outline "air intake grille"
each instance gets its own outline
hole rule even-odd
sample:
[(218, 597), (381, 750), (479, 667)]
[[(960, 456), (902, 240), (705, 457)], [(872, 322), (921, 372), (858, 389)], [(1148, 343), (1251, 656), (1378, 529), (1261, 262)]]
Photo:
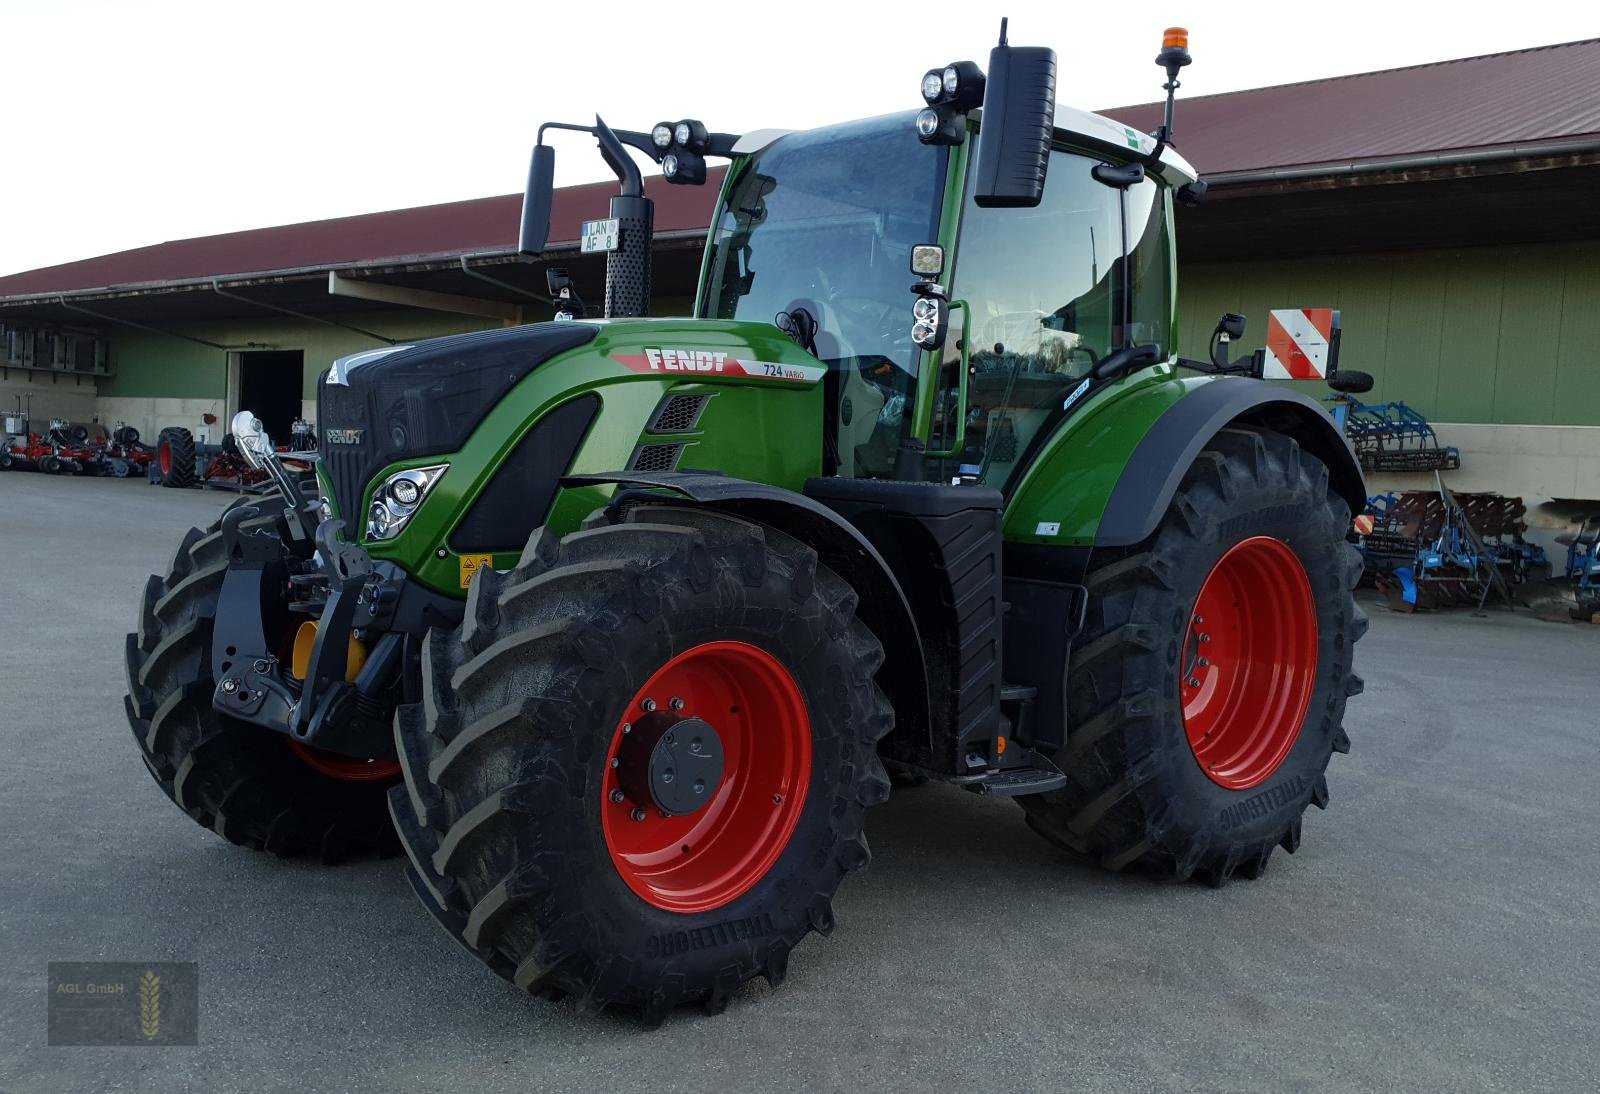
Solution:
[(685, 446), (681, 444), (656, 444), (642, 446), (637, 450), (629, 466), (629, 470), (651, 472), (670, 471), (675, 469), (682, 450)]
[(647, 432), (654, 434), (671, 434), (689, 432), (695, 429), (701, 414), (710, 398), (710, 394), (679, 394), (666, 397), (659, 406), (646, 428)]

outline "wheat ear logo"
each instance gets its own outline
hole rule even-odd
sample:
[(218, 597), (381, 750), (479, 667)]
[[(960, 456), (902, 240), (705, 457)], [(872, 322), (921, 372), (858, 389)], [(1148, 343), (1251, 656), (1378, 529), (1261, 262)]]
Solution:
[(140, 1025), (143, 1036), (147, 1039), (153, 1039), (160, 1034), (160, 986), (161, 978), (147, 969), (139, 981), (140, 1013)]

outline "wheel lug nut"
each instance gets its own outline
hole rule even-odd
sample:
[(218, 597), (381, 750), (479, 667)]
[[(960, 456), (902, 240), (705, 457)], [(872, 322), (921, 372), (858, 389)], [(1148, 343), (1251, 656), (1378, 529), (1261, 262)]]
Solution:
[(1212, 640), (1210, 635), (1206, 633), (1200, 633), (1198, 636), (1200, 643), (1208, 643)]
[(610, 761), (610, 766), (613, 770), (620, 766), (620, 762), (619, 758), (613, 757)]
[(683, 699), (679, 697), (673, 697), (668, 704), (673, 711), (680, 711), (684, 709), (685, 703)]
[(1200, 683), (1199, 679), (1194, 676), (1190, 676), (1186, 682), (1189, 687), (1198, 687)]
[(642, 709), (647, 712), (653, 712), (656, 708), (656, 703), (653, 699), (647, 698), (642, 703)]
[(1210, 663), (1208, 659), (1203, 657), (1197, 658), (1197, 665), (1202, 668), (1209, 667)]
[(624, 792), (620, 788), (611, 790), (609, 797), (611, 802), (621, 804), (625, 799)]
[(625, 735), (631, 733), (631, 723), (622, 723), (621, 732)]
[(641, 822), (646, 818), (646, 813), (644, 809), (637, 806), (631, 813), (631, 819), (635, 822)]
[(779, 794), (775, 794), (772, 799), (774, 804), (780, 804), (784, 801), (783, 795)]

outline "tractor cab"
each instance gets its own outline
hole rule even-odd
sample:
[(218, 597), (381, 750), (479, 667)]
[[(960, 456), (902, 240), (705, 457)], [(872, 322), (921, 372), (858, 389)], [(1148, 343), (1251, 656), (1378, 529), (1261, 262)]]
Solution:
[[(1170, 347), (1173, 289), (1170, 182), (1129, 168), (1131, 148), (1110, 149), (1102, 126), (1084, 114), (1077, 130), (1057, 128), (1052, 135), (1047, 182), (1037, 206), (991, 207), (978, 202), (978, 122), (968, 122), (970, 138), (955, 146), (921, 141), (907, 113), (779, 137), (734, 163), (714, 219), (698, 313), (703, 318), (772, 322), (829, 366), (824, 455), (826, 474), (866, 478), (894, 478), (902, 444), (920, 439), (915, 404), (922, 374), (933, 374), (934, 447), (948, 448), (957, 407), (966, 402), (964, 444), (950, 457), (969, 480), (1004, 488), (1031, 444), (1070, 410), (1069, 398), (1113, 352), (1131, 344)], [(915, 336), (925, 286), (942, 283), (961, 333), (934, 349)], [(941, 265), (920, 276), (911, 266), (912, 255), (933, 250)], [(1165, 168), (1182, 184), (1194, 177), (1170, 151)]]

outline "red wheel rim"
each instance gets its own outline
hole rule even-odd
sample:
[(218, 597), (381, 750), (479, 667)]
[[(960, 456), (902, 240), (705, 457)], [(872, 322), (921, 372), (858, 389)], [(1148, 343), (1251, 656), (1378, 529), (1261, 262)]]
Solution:
[[(680, 913), (707, 912), (737, 899), (766, 875), (785, 848), (803, 812), (812, 759), (810, 722), (804, 699), (792, 676), (776, 658), (758, 647), (734, 640), (700, 644), (670, 659), (632, 698), (610, 742), (600, 800), (603, 833), (613, 863), (628, 887), (652, 906)], [(708, 722), (720, 737), (723, 753), (722, 777), (707, 805), (686, 816), (667, 816), (649, 804), (622, 798), (617, 770), (609, 762), (618, 756), (629, 722), (648, 709), (647, 703)]]
[(1256, 536), (1234, 545), (1217, 561), (1200, 590), (1181, 657), (1179, 688), (1187, 740), (1201, 769), (1218, 785), (1237, 790), (1252, 788), (1269, 778), (1289, 754), (1298, 738), (1315, 685), (1318, 659), (1317, 616), (1309, 579), (1297, 555), (1286, 543), (1272, 537)]
[(286, 739), (290, 749), (306, 764), (327, 777), (342, 781), (359, 782), (387, 780), (400, 774), (401, 767), (396, 761), (350, 757), (309, 746), (292, 739)]
[(171, 472), (173, 462), (172, 457), (171, 446), (169, 442), (162, 441), (159, 445), (158, 450), (158, 455), (159, 467), (162, 473), (166, 474)]

